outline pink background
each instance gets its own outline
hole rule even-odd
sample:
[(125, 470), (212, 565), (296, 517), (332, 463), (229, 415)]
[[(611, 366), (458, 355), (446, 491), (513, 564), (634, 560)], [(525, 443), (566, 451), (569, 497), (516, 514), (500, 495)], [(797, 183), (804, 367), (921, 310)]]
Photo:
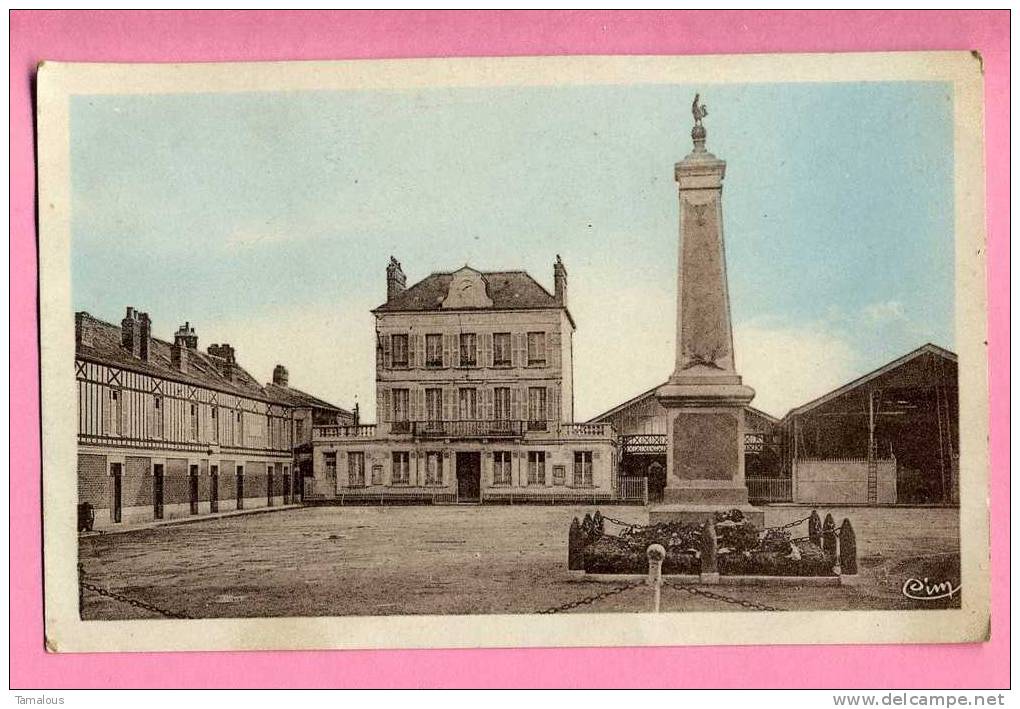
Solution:
[[(17, 688), (124, 687), (538, 686), (689, 687), (1007, 687), (1009, 682), (1009, 469), (1008, 465), (1009, 304), (1009, 11), (791, 12), (350, 12), (42, 12), (16, 11), (11, 14), (11, 411), (11, 574), (11, 686)], [(845, 646), (397, 651), (49, 655), (44, 652), (41, 595), (40, 463), (32, 88), (35, 66), (40, 60), (128, 62), (192, 62), (395, 57), (590, 54), (682, 54), (912, 50), (978, 49), (984, 58), (986, 86), (990, 391), (991, 401), (992, 641), (983, 644), (950, 646)]]

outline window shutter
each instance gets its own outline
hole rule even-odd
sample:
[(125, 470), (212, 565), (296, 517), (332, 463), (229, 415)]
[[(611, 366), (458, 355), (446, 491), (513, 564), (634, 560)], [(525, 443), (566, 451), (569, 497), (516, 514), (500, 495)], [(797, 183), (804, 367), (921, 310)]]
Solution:
[(481, 333), (481, 352), (479, 366), (486, 367), (490, 367), (494, 365), (493, 356), (493, 333)]
[(450, 348), (452, 355), (452, 366), (457, 367), (461, 366), (459, 334), (453, 334), (449, 335), (451, 342)]
[(520, 387), (512, 387), (512, 414), (511, 418), (515, 420), (522, 420), (526, 418), (522, 410), (522, 391)]
[(554, 422), (559, 420), (559, 387), (547, 387), (547, 419)]
[(426, 354), (425, 349), (425, 335), (419, 335), (415, 337), (417, 341), (416, 354), (416, 360), (414, 364), (417, 368), (423, 368), (425, 365), (425, 358)]
[(378, 405), (380, 409), (377, 413), (378, 420), (382, 422), (389, 422), (391, 410), (390, 403), (390, 394), (389, 389), (381, 388), (379, 394), (378, 401)]
[(443, 343), (443, 367), (453, 367), (453, 352), (451, 351), (452, 343), (452, 336), (448, 334), (442, 335)]
[(407, 339), (407, 348), (408, 346), (407, 358), (408, 368), (415, 368), (417, 365), (417, 350), (418, 336), (412, 333), (409, 333)]
[(546, 339), (547, 345), (547, 354), (546, 358), (548, 367), (557, 368), (561, 365), (561, 336), (559, 331), (554, 331), (547, 333)]
[(456, 412), (456, 400), (455, 402), (456, 390), (445, 388), (443, 390), (443, 417), (445, 421), (453, 421), (457, 419)]
[(481, 418), (484, 420), (491, 421), (494, 419), (494, 404), (493, 399), (494, 393), (492, 388), (486, 387), (488, 388), (483, 389), (483, 395), (484, 401)]
[(527, 335), (524, 333), (515, 333), (512, 335), (513, 345), (513, 365), (516, 367), (524, 367), (527, 363)]
[(382, 338), (383, 346), (383, 366), (386, 370), (392, 368), (392, 349), (391, 336), (387, 335)]

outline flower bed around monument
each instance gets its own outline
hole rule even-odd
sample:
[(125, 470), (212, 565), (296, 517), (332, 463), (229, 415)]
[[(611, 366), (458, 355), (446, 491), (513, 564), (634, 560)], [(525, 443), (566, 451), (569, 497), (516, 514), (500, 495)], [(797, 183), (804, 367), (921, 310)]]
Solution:
[[(793, 577), (834, 577), (841, 573), (856, 574), (856, 553), (853, 529), (848, 519), (838, 531), (830, 514), (822, 522), (817, 512), (784, 527), (758, 529), (738, 509), (716, 513), (713, 525), (700, 525), (677, 522), (638, 526), (603, 517), (598, 511), (581, 521), (575, 519), (571, 526), (568, 565), (570, 569), (591, 574), (647, 574), (649, 569), (647, 550), (653, 544), (661, 545), (665, 551), (661, 572), (666, 575), (699, 575)], [(807, 524), (806, 536), (794, 537), (794, 528)], [(620, 529), (616, 535), (607, 531), (607, 525)]]

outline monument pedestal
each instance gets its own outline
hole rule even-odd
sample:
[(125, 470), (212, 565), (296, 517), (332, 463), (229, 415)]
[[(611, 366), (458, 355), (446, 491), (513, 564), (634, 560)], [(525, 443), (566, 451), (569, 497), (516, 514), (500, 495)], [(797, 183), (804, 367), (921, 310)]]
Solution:
[(741, 384), (739, 376), (713, 377), (709, 375), (682, 379), (660, 388), (655, 394), (667, 411), (667, 483), (662, 504), (654, 506), (649, 513), (651, 523), (678, 521), (686, 523), (703, 523), (717, 512), (738, 509), (757, 526), (764, 527), (764, 511), (749, 504), (744, 474), (744, 409), (754, 396), (753, 389)]

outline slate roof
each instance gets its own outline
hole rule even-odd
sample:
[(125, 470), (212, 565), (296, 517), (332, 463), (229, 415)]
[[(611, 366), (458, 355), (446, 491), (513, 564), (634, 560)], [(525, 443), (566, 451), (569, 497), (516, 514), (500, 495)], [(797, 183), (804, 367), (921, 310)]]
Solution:
[[(555, 297), (524, 271), (499, 271), (495, 272), (481, 272), (488, 296), (493, 302), (491, 309), (501, 310), (561, 308)], [(433, 273), (375, 309), (373, 312), (429, 311), (442, 310), (442, 302), (447, 296), (453, 273)]]
[(87, 314), (88, 324), (92, 337), (92, 346), (77, 344), (75, 358), (114, 366), (150, 375), (270, 402), (297, 407), (313, 407), (343, 410), (303, 392), (271, 385), (263, 386), (248, 372), (235, 362), (233, 380), (226, 378), (221, 369), (222, 360), (198, 349), (188, 351), (186, 370), (181, 372), (171, 363), (171, 343), (151, 336), (149, 357), (147, 361), (132, 356), (122, 345), (121, 327)]
[(264, 387), (268, 395), (281, 403), (300, 408), (313, 408), (326, 409), (347, 414), (351, 412), (290, 386), (284, 387), (270, 383)]

